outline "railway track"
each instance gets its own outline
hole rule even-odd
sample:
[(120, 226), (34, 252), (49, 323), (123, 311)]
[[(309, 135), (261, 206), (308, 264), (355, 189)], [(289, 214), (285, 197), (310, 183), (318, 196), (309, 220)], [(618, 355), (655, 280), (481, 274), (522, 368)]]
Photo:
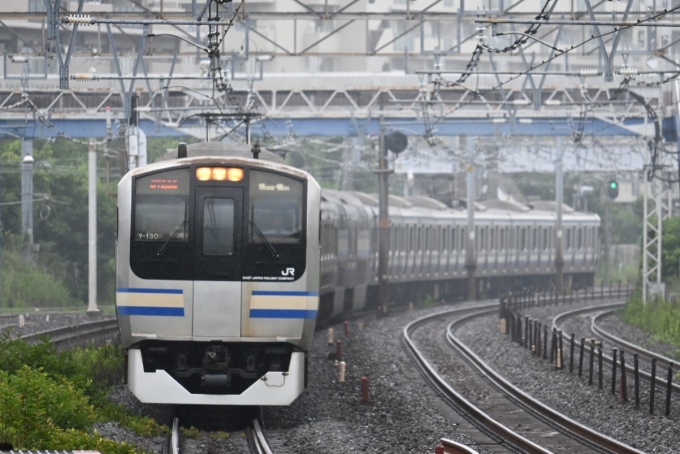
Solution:
[[(455, 309), (424, 317), (413, 322), (404, 329), (403, 338), (408, 350), (415, 359), (423, 374), (430, 383), (435, 384), (438, 393), (483, 434), (475, 442), (492, 452), (544, 453), (552, 452), (572, 453), (577, 452), (624, 453), (628, 454), (641, 452), (588, 428), (535, 400), (502, 378), (470, 350), (457, 339), (454, 332), (456, 327), (472, 318), (491, 314), (496, 311), (497, 303), (475, 309)], [(430, 360), (414, 340), (419, 328), (431, 323), (442, 325), (441, 317), (446, 317), (447, 321), (454, 317), (454, 321), (446, 326), (446, 341), (448, 346), (461, 355), (454, 358), (441, 358)], [(455, 378), (464, 366), (468, 373), (476, 372), (478, 378), (465, 386), (471, 394), (485, 397), (472, 402), (455, 390), (445, 373), (454, 369), (451, 363), (455, 363)]]
[(29, 343), (37, 343), (43, 338), (47, 337), (57, 348), (72, 348), (78, 346), (86, 346), (93, 342), (104, 341), (118, 335), (119, 331), (118, 327), (117, 318), (81, 323), (76, 325), (66, 326), (25, 335), (20, 338)]
[[(632, 355), (637, 353), (639, 361), (639, 377), (647, 383), (651, 383), (651, 365), (653, 359), (657, 364), (657, 374), (655, 378), (656, 385), (665, 390), (667, 386), (667, 380), (663, 378), (666, 374), (666, 369), (669, 363), (674, 363), (674, 360), (629, 342), (598, 327), (598, 321), (610, 314), (617, 308), (621, 307), (625, 303), (619, 303), (603, 306), (593, 306), (567, 311), (556, 316), (553, 321), (553, 328), (560, 330), (565, 322), (570, 318), (587, 314), (594, 314), (589, 325), (589, 331), (604, 345), (605, 340), (608, 346), (624, 351), (629, 355), (625, 364), (626, 373), (631, 377), (634, 373), (634, 367), (631, 363), (633, 359)], [(612, 359), (609, 354), (603, 354), (602, 362), (610, 368), (612, 365)], [(570, 347), (571, 341), (570, 335), (566, 331), (562, 330), (563, 341)], [(680, 385), (672, 382), (671, 387), (674, 395), (680, 395)], [(576, 352), (580, 346), (577, 340), (574, 350)], [(620, 362), (616, 367), (621, 367)]]
[[(210, 438), (210, 432), (203, 432), (201, 437), (197, 443), (192, 442), (182, 435), (179, 417), (175, 416), (172, 421), (171, 430), (166, 439), (163, 454), (194, 454), (202, 452), (210, 452), (216, 449), (216, 445), (222, 444), (229, 445), (215, 450), (237, 454), (275, 454), (276, 451), (272, 448), (266, 433), (258, 418), (251, 419), (246, 428), (223, 433), (218, 437), (214, 438)], [(204, 438), (210, 440), (210, 443), (204, 442)]]

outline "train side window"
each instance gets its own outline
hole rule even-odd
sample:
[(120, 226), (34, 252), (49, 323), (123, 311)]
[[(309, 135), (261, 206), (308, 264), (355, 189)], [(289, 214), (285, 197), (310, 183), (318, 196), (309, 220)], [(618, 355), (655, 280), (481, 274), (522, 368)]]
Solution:
[(203, 238), (202, 253), (207, 256), (218, 256), (232, 255), (234, 251), (234, 200), (226, 198), (206, 198), (204, 202), (203, 219)]
[(303, 217), (304, 211), (303, 182), (283, 175), (263, 171), (251, 170), (250, 184), (249, 239), (250, 243), (264, 243), (264, 239), (257, 233), (258, 229), (271, 243), (301, 243), (303, 239)]
[(456, 241), (456, 227), (452, 225), (451, 229), (450, 244), (450, 248), (452, 251), (456, 249), (457, 246)]
[(503, 226), (500, 230), (499, 244), (499, 248), (500, 250), (504, 250), (505, 248), (505, 236), (506, 228), (504, 227)]
[(489, 244), (489, 250), (492, 251), (494, 250), (495, 244), (495, 238), (497, 230), (497, 228), (495, 227), (490, 227)]
[(582, 230), (581, 228), (577, 228), (577, 234), (576, 236), (577, 240), (576, 249), (578, 250), (582, 249)]
[(424, 248), (423, 246), (424, 251), (425, 250), (429, 250), (429, 245), (430, 247), (429, 241), (430, 233), (430, 229), (429, 227), (425, 227)]
[(532, 233), (532, 237), (531, 250), (537, 250), (537, 233), (538, 227), (533, 227), (532, 229), (531, 227)]
[(466, 242), (468, 237), (467, 228), (463, 228), (461, 229), (460, 242), (460, 250), (465, 252), (466, 248)]
[(526, 238), (526, 228), (522, 228), (521, 231), (521, 237), (520, 250), (526, 250), (527, 243)]

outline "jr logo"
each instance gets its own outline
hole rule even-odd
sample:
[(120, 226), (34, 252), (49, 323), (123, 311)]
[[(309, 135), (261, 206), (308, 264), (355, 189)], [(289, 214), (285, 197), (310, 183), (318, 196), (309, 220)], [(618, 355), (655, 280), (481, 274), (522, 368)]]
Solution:
[(288, 268), (284, 271), (282, 271), (281, 275), (284, 276), (294, 276), (295, 272), (295, 269), (293, 268)]

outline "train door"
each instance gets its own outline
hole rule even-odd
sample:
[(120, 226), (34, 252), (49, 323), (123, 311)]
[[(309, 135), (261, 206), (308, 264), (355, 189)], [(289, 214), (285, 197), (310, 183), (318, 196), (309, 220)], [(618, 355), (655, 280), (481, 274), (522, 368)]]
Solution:
[(197, 228), (196, 243), (193, 324), (193, 336), (213, 339), (228, 337), (241, 337), (241, 282), (242, 278), (241, 265), (243, 210), (243, 188), (207, 187), (196, 187), (196, 215), (195, 224)]

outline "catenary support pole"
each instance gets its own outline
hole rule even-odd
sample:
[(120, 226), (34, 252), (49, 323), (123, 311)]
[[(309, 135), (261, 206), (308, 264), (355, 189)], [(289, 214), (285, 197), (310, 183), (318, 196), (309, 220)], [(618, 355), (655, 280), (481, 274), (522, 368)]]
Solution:
[(564, 288), (563, 270), (564, 264), (562, 239), (563, 235), (562, 226), (563, 190), (563, 177), (562, 160), (564, 152), (562, 142), (562, 138), (558, 136), (557, 141), (558, 157), (555, 161), (556, 183), (556, 215), (555, 238), (555, 280), (557, 292), (562, 292)]
[(477, 265), (476, 260), (475, 235), (474, 210), (475, 200), (475, 166), (472, 157), (467, 165), (467, 193), (466, 198), (467, 202), (467, 230), (466, 253), (465, 265), (467, 274), (467, 294), (468, 300), (476, 300), (476, 269)]
[(379, 168), (375, 171), (378, 175), (379, 181), (379, 250), (378, 273), (378, 284), (379, 314), (388, 312), (389, 302), (389, 287), (388, 269), (389, 243), (388, 193), (388, 177), (390, 172), (387, 161), (387, 149), (385, 141), (385, 134), (383, 122), (381, 117), (380, 124), (379, 153)]
[(99, 312), (97, 305), (97, 169), (96, 140), (92, 137), (89, 142), (88, 163), (88, 265), (89, 274), (88, 285), (88, 305), (87, 314), (94, 314)]

